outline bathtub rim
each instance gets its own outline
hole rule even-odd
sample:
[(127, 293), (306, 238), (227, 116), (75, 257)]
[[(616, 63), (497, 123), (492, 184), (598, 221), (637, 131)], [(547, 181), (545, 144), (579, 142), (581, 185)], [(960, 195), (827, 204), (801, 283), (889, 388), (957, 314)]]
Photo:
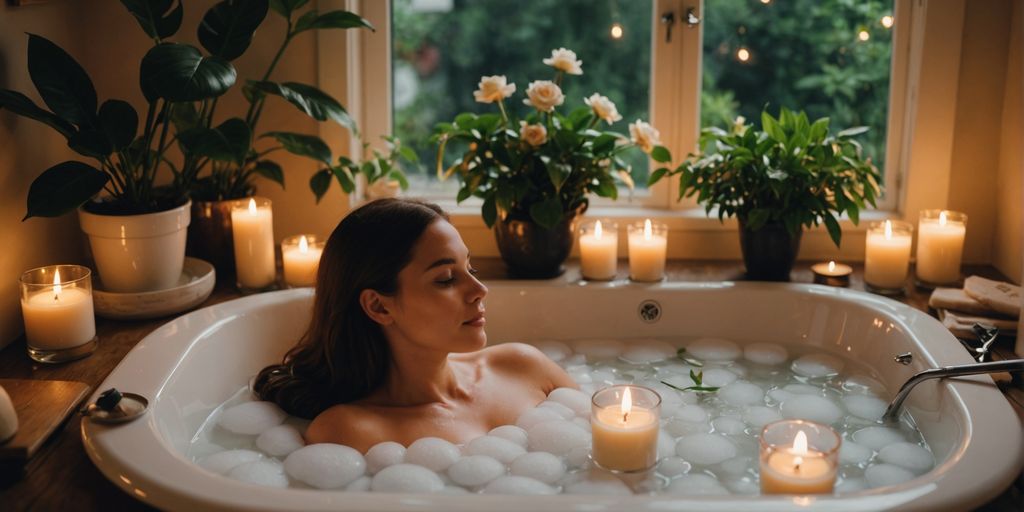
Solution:
[[(449, 510), (517, 510), (527, 505), (535, 510), (565, 510), (575, 505), (599, 508), (663, 509), (671, 502), (671, 509), (691, 505), (713, 510), (712, 503), (739, 505), (752, 511), (792, 509), (796, 505), (808, 507), (807, 497), (713, 497), (560, 495), (540, 497), (474, 496), (414, 495), (266, 488), (238, 482), (199, 469), (163, 439), (151, 412), (129, 425), (107, 426), (82, 420), (81, 435), (88, 456), (107, 478), (134, 497), (158, 508), (212, 510), (242, 507), (255, 510), (294, 507), (313, 510), (371, 509), (380, 510), (422, 510), (425, 502)], [(832, 509), (869, 510), (892, 507), (911, 510), (954, 505), (967, 508), (979, 505), (1009, 485), (1024, 464), (1020, 420), (987, 375), (940, 383), (962, 420), (966, 434), (946, 460), (925, 474), (898, 485), (834, 497), (813, 497), (810, 504)], [(115, 386), (151, 397), (151, 407), (157, 410), (163, 389), (176, 368), (203, 335), (258, 304), (263, 306), (307, 298), (314, 292), (308, 288), (279, 291), (244, 297), (204, 308), (167, 322), (142, 339), (111, 372), (92, 398), (104, 389)], [(906, 330), (931, 365), (961, 364), (971, 360), (956, 340), (936, 319), (908, 305), (859, 291), (808, 284), (741, 282), (709, 283), (586, 283), (596, 288), (628, 287), (661, 291), (730, 288), (757, 290), (773, 289), (827, 295), (854, 302), (885, 306), (883, 312), (902, 324), (914, 319), (914, 331)], [(488, 281), (489, 288), (525, 289), (579, 287), (579, 283), (556, 284), (526, 281)], [(946, 338), (944, 350), (925, 349), (924, 338)], [(161, 368), (141, 372), (133, 365), (155, 358)], [(161, 450), (130, 450), (117, 450), (116, 446), (141, 446), (159, 444)], [(1005, 434), (1009, 427), (997, 427), (1001, 420), (1017, 426), (1016, 436)], [(210, 492), (192, 494), (195, 490), (219, 491), (236, 495), (227, 500)], [(174, 340), (177, 345), (164, 339), (182, 328), (190, 331)], [(971, 417), (988, 417), (992, 421), (976, 422)], [(174, 478), (164, 482), (166, 474), (174, 472)], [(962, 357), (948, 347), (954, 343)], [(979, 478), (978, 466), (987, 468)], [(957, 493), (953, 489), (950, 480), (956, 480)], [(1001, 399), (992, 401), (992, 392)]]

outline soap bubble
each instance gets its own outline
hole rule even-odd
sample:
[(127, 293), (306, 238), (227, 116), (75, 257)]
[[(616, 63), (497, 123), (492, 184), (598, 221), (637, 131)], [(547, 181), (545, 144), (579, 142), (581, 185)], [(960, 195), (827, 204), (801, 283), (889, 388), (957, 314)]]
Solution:
[(808, 377), (824, 377), (838, 374), (843, 368), (845, 364), (842, 360), (836, 357), (824, 354), (811, 354), (800, 357), (793, 362), (791, 368), (796, 373)]
[(406, 451), (404, 461), (410, 464), (422, 466), (434, 471), (443, 471), (461, 457), (460, 449), (447, 440), (434, 437), (426, 437), (417, 440), (410, 445)]
[(737, 452), (736, 447), (729, 439), (717, 434), (696, 434), (682, 437), (676, 443), (676, 454), (691, 463), (697, 465), (707, 465), (716, 464), (736, 456)]
[(528, 431), (533, 427), (541, 423), (563, 419), (557, 412), (549, 408), (533, 408), (522, 413), (516, 420), (516, 426)]
[(844, 405), (849, 412), (861, 418), (872, 420), (880, 420), (884, 414), (888, 404), (880, 399), (871, 396), (863, 395), (849, 395), (842, 399)]
[(585, 430), (589, 433), (592, 432), (592, 426), (591, 422), (589, 418), (579, 417), (575, 417), (570, 422), (576, 425)]
[(447, 473), (454, 483), (468, 487), (475, 487), (483, 485), (506, 473), (506, 468), (503, 463), (489, 456), (483, 455), (471, 455), (460, 459), (449, 467)]
[(260, 450), (269, 455), (276, 457), (284, 457), (305, 445), (305, 443), (300, 432), (294, 426), (288, 425), (279, 425), (270, 428), (261, 433), (256, 441), (256, 445)]
[(879, 451), (886, 446), (893, 443), (905, 441), (903, 434), (896, 429), (887, 427), (867, 427), (853, 433), (852, 439), (856, 442), (877, 451)]
[(224, 451), (206, 456), (197, 461), (199, 465), (209, 470), (219, 474), (225, 474), (233, 468), (242, 464), (260, 460), (264, 456), (260, 453), (252, 450), (244, 449), (231, 450)]
[(557, 489), (537, 480), (522, 476), (501, 476), (488, 484), (484, 489), (485, 494), (537, 495), (551, 495), (557, 493)]
[(441, 478), (433, 471), (424, 467), (417, 465), (403, 463), (386, 467), (374, 476), (371, 485), (371, 490), (375, 492), (408, 493), (424, 493), (437, 492), (443, 489), (445, 485)]
[(934, 463), (933, 455), (926, 449), (916, 444), (905, 442), (896, 442), (883, 447), (879, 452), (879, 459), (884, 462), (904, 468), (919, 474), (931, 468)]
[(576, 353), (586, 356), (588, 361), (607, 360), (617, 358), (623, 353), (624, 346), (622, 342), (614, 339), (591, 339), (589, 340), (579, 340), (574, 343), (573, 347)]
[(839, 460), (841, 464), (859, 465), (868, 461), (874, 455), (874, 451), (870, 448), (854, 442), (850, 440), (844, 440), (840, 447), (839, 456)]
[(510, 471), (511, 475), (528, 477), (547, 484), (554, 484), (560, 480), (564, 475), (566, 471), (566, 467), (563, 461), (558, 457), (550, 453), (544, 452), (529, 452), (520, 456), (513, 461), (510, 467)]
[(366, 461), (362, 454), (356, 450), (347, 446), (325, 443), (320, 443), (307, 446), (294, 451), (284, 460), (284, 468), (288, 475), (313, 487), (324, 489), (333, 489), (345, 486), (357, 478), (364, 475), (366, 468)]
[(545, 451), (559, 456), (564, 455), (573, 448), (590, 445), (591, 435), (583, 429), (576, 425), (565, 421), (550, 421), (539, 424), (528, 430), (528, 446), (531, 451)]
[(691, 473), (681, 475), (672, 481), (666, 490), (667, 493), (673, 495), (728, 495), (729, 491), (719, 483), (717, 479), (707, 474), (699, 473), (695, 474)]
[(830, 400), (820, 396), (804, 395), (799, 395), (782, 403), (781, 408), (782, 415), (788, 418), (794, 418), (808, 420), (826, 424), (831, 424), (836, 422), (841, 419), (843, 414), (841, 409)]
[(686, 346), (686, 351), (689, 356), (702, 361), (731, 361), (738, 358), (741, 352), (739, 346), (735, 343), (729, 340), (717, 338), (702, 338), (694, 341)]
[(822, 395), (822, 390), (820, 388), (806, 384), (798, 383), (791, 383), (783, 387), (782, 390), (792, 395)]
[(218, 423), (222, 428), (238, 434), (251, 435), (257, 435), (270, 428), (281, 424), (288, 415), (273, 402), (259, 401), (244, 403), (225, 409), (218, 419)]
[(718, 397), (727, 403), (733, 405), (742, 406), (747, 405), (762, 404), (764, 400), (765, 391), (758, 386), (746, 381), (737, 381), (719, 389), (717, 393)]
[(703, 377), (702, 381), (704, 386), (717, 387), (721, 387), (729, 384), (737, 380), (738, 377), (736, 373), (725, 369), (717, 368), (709, 368), (704, 370), (703, 371)]
[(367, 492), (371, 490), (372, 478), (369, 476), (364, 475), (354, 480), (345, 487), (345, 491), (350, 492)]
[(366, 452), (367, 469), (372, 475), (386, 467), (403, 462), (407, 448), (396, 442), (386, 441), (377, 444), (372, 447)]
[(835, 494), (844, 494), (856, 492), (866, 489), (867, 485), (863, 478), (845, 478), (836, 484), (835, 489)]
[(573, 354), (572, 349), (566, 344), (559, 341), (549, 340), (534, 342), (534, 346), (544, 353), (547, 357), (556, 362), (560, 362)]
[(701, 407), (697, 405), (684, 405), (678, 409), (673, 416), (677, 419), (690, 422), (705, 422), (708, 418), (707, 412)]
[(782, 415), (776, 409), (763, 406), (751, 406), (746, 409), (742, 417), (744, 422), (757, 429), (761, 429), (766, 425), (775, 421), (782, 419)]
[(758, 364), (771, 366), (780, 364), (788, 360), (788, 351), (783, 347), (779, 345), (771, 343), (752, 343), (744, 347), (744, 358), (754, 363)]
[(889, 464), (879, 464), (868, 467), (864, 472), (865, 478), (869, 486), (873, 488), (887, 486), (896, 485), (913, 479), (915, 475), (909, 471), (901, 467)]
[(280, 462), (269, 460), (259, 460), (253, 462), (243, 463), (233, 468), (228, 472), (227, 476), (235, 480), (263, 486), (283, 488), (288, 487), (289, 483), (288, 477), (284, 474), (284, 470)]
[(720, 471), (725, 474), (735, 478), (740, 477), (748, 472), (748, 469), (756, 465), (753, 458), (748, 456), (737, 456), (724, 461), (719, 464)]
[(693, 466), (683, 458), (676, 456), (669, 456), (660, 461), (657, 468), (658, 472), (667, 477), (673, 477), (688, 472)]
[(675, 454), (675, 439), (665, 431), (659, 430), (657, 444), (657, 455), (658, 459)]
[(760, 485), (748, 476), (734, 480), (728, 480), (724, 482), (725, 487), (733, 493), (741, 495), (757, 495), (761, 493)]
[(581, 416), (589, 416), (591, 408), (591, 397), (576, 389), (562, 387), (551, 391), (548, 396), (548, 400), (560, 403), (573, 410), (576, 415)]
[(738, 419), (730, 417), (722, 416), (712, 421), (712, 425), (716, 433), (731, 435), (736, 435), (743, 434), (748, 426), (744, 422)]
[(467, 444), (465, 451), (469, 455), (485, 455), (496, 459), (504, 464), (508, 464), (526, 452), (525, 448), (514, 442), (500, 437), (487, 435), (475, 438)]
[(502, 425), (491, 430), (488, 435), (502, 438), (514, 442), (525, 449), (527, 445), (527, 432), (522, 428), (515, 425)]
[(538, 408), (547, 408), (551, 409), (560, 415), (564, 419), (568, 420), (573, 418), (576, 415), (574, 411), (568, 407), (560, 403), (548, 400), (546, 400), (537, 405)]
[(604, 470), (596, 470), (588, 473), (580, 478), (566, 484), (564, 491), (566, 494), (589, 495), (632, 495), (633, 491), (618, 477)]
[(677, 437), (695, 434), (703, 434), (711, 432), (712, 428), (709, 422), (689, 422), (684, 420), (672, 419), (667, 422), (664, 426), (664, 430), (672, 435)]
[(647, 364), (662, 361), (676, 356), (676, 349), (667, 343), (657, 340), (635, 340), (627, 345), (620, 358), (628, 362), (636, 364)]

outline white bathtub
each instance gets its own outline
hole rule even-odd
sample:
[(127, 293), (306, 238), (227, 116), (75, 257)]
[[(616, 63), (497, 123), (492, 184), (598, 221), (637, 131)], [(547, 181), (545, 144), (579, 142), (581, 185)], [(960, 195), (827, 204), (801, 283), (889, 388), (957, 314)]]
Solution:
[[(82, 436), (88, 455), (107, 478), (142, 501), (165, 510), (441, 510), (468, 511), (733, 510), (762, 511), (800, 508), (826, 510), (950, 510), (974, 508), (1001, 493), (1019, 473), (1024, 459), (1021, 424), (1009, 404), (987, 376), (923, 383), (906, 402), (937, 460), (933, 471), (900, 485), (834, 497), (701, 497), (564, 495), (543, 497), (418, 495), (265, 488), (239, 482), (206, 471), (185, 458), (190, 441), (204, 419), (263, 366), (280, 359), (305, 328), (313, 291), (300, 289), (251, 296), (199, 310), (169, 322), (141, 341), (98, 388), (137, 392), (150, 399), (150, 410), (143, 418), (122, 426), (108, 426), (82, 421)], [(559, 286), (526, 282), (492, 282), (487, 300), (490, 341), (655, 336), (719, 336), (741, 341), (792, 342), (796, 340), (861, 361), (874, 369), (891, 391), (913, 374), (929, 367), (972, 362), (962, 347), (937, 321), (915, 309), (884, 298), (855, 291), (811, 285), (755, 283), (569, 284)], [(642, 302), (656, 300), (662, 316), (649, 323), (639, 317)], [(893, 355), (910, 351), (914, 357), (909, 367), (893, 362)]]

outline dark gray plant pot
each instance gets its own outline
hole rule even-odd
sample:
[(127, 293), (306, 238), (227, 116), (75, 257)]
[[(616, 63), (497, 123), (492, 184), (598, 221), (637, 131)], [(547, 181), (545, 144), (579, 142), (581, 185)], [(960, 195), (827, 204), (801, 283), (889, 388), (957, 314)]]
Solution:
[(782, 223), (770, 223), (763, 226), (759, 230), (751, 231), (747, 229), (744, 222), (740, 219), (740, 241), (747, 279), (761, 281), (789, 281), (792, 268), (799, 250), (802, 230), (797, 232), (795, 236), (790, 234)]
[(218, 281), (226, 283), (234, 283), (235, 277), (235, 264), (231, 215), (231, 207), (235, 200), (204, 201), (194, 200), (192, 204), (192, 221), (188, 229), (186, 253), (190, 256), (204, 260), (214, 265)]
[(546, 229), (530, 220), (528, 215), (510, 215), (503, 219), (499, 217), (494, 226), (495, 235), (500, 254), (508, 269), (510, 277), (522, 279), (545, 279), (560, 276), (565, 270), (564, 263), (572, 249), (577, 222), (582, 213), (583, 207), (570, 214), (566, 214), (560, 222), (551, 229)]

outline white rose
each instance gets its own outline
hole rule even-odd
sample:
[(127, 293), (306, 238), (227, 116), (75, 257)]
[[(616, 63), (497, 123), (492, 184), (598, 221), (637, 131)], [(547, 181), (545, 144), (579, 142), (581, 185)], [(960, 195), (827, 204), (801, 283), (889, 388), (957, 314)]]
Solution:
[(636, 122), (629, 125), (630, 135), (632, 142), (642, 149), (646, 153), (650, 153), (654, 147), (661, 144), (659, 131), (649, 124), (638, 119)]
[(622, 117), (617, 111), (616, 105), (606, 97), (597, 93), (595, 93), (588, 98), (584, 99), (585, 104), (590, 106), (596, 116), (610, 124), (622, 119)]
[(564, 48), (560, 48), (552, 51), (552, 57), (543, 59), (543, 63), (552, 67), (560, 71), (575, 75), (582, 75), (582, 61), (577, 59), (575, 52)]
[(510, 96), (515, 92), (516, 88), (515, 84), (507, 84), (505, 75), (496, 75), (494, 76), (486, 76), (482, 77), (478, 85), (478, 90), (474, 91), (474, 97), (477, 102), (486, 103), (491, 103), (501, 100)]
[(520, 135), (521, 139), (531, 146), (537, 147), (542, 145), (546, 142), (547, 136), (546, 128), (540, 124), (528, 124), (524, 121), (521, 121)]
[(530, 83), (526, 92), (528, 98), (524, 100), (524, 104), (531, 105), (540, 111), (547, 112), (553, 111), (556, 106), (561, 105), (564, 101), (564, 96), (559, 86), (551, 81), (543, 80), (539, 80)]

